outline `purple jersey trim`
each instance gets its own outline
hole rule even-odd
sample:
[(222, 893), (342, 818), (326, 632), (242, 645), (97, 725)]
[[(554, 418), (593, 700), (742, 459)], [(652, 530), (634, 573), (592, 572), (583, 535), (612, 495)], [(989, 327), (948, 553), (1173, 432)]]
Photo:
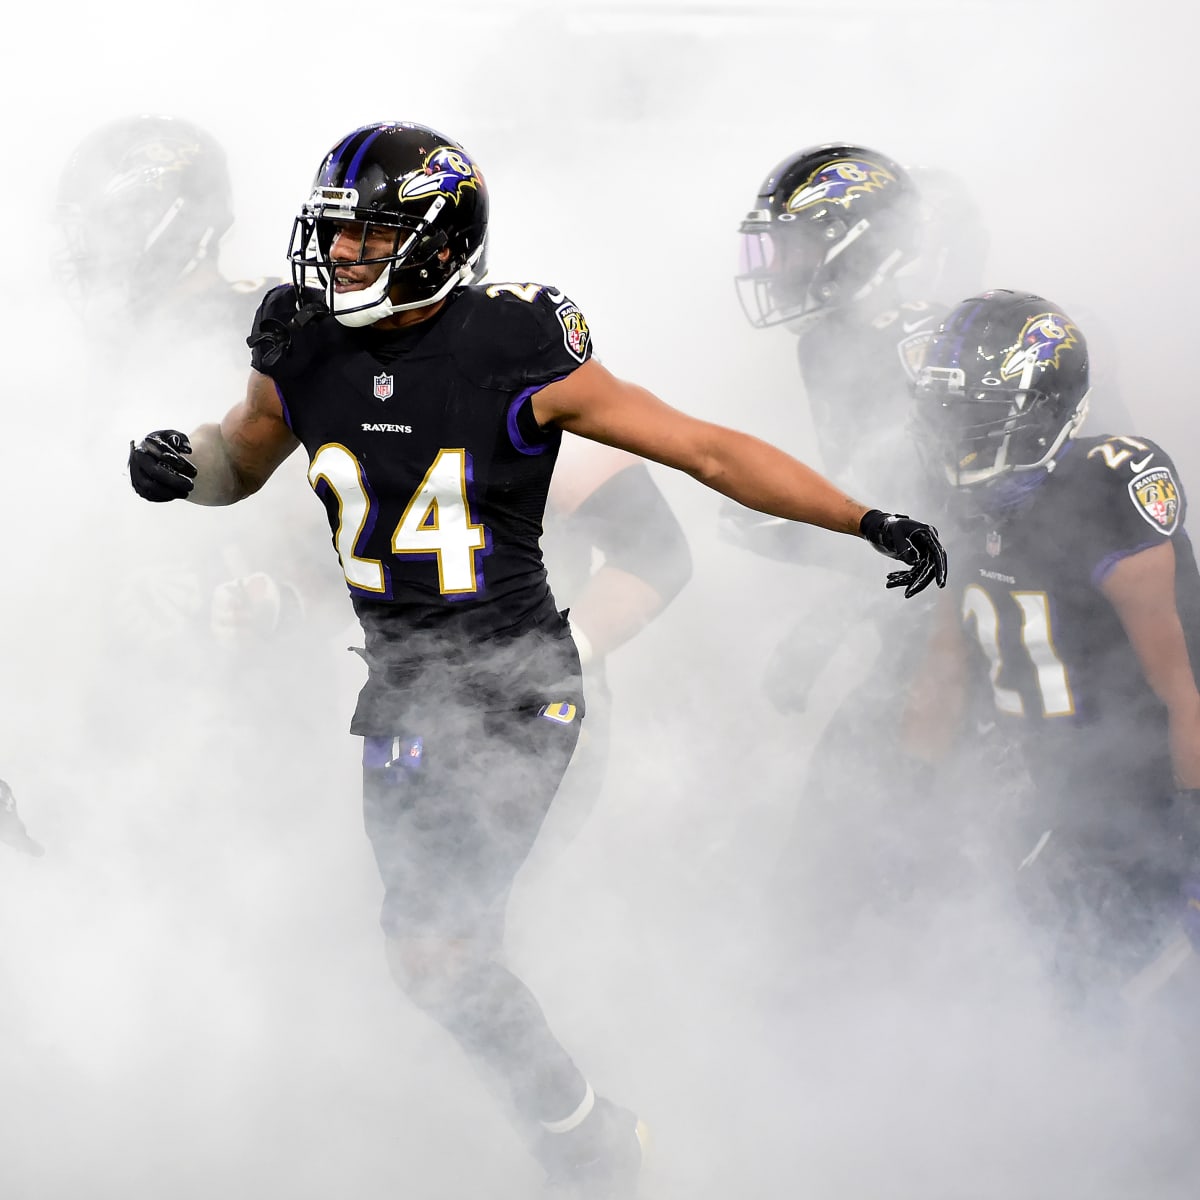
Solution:
[(286, 424), (295, 433), (288, 406), (285, 398), (277, 382), (273, 380), (274, 387), (282, 409), (282, 414)]
[(382, 736), (365, 736), (363, 740), (363, 766), (376, 769), (386, 767), (391, 760), (393, 738)]
[(550, 446), (549, 442), (538, 445), (532, 445), (524, 441), (519, 432), (517, 418), (522, 404), (542, 388), (565, 377), (565, 375), (525, 389), (514, 398), (508, 409), (506, 423), (511, 444), (520, 453), (533, 456), (543, 454)]
[(1099, 587), (1119, 562), (1126, 558), (1161, 544), (1164, 538), (1157, 541), (1147, 541), (1131, 547), (1115, 551), (1104, 557), (1092, 570), (1091, 579), (1093, 586)]

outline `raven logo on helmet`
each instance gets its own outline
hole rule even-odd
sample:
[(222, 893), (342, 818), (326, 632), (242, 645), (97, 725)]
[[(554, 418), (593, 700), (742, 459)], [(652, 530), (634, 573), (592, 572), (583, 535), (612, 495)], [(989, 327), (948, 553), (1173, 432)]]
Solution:
[(429, 154), (421, 171), (412, 173), (402, 181), (399, 190), (399, 198), (406, 201), (432, 195), (446, 195), (457, 203), (462, 188), (478, 188), (479, 173), (472, 161), (461, 150), (442, 145)]
[(846, 158), (828, 163), (815, 172), (789, 198), (786, 205), (786, 213), (793, 214), (823, 203), (838, 203), (849, 209), (856, 195), (881, 190), (896, 181), (895, 176), (883, 166), (865, 159), (852, 159)]
[(1007, 379), (1046, 363), (1057, 369), (1061, 352), (1077, 345), (1077, 329), (1061, 313), (1047, 312), (1030, 317), (1026, 322), (1017, 343), (1006, 356), (1000, 369), (1001, 378)]

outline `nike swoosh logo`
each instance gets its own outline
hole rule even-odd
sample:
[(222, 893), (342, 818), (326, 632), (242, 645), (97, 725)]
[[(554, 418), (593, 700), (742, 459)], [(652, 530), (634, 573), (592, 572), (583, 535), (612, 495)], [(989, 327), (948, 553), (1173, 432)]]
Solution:
[(1151, 453), (1141, 460), (1137, 462), (1130, 462), (1131, 470), (1135, 473), (1142, 471), (1155, 455)]
[(902, 329), (904, 333), (909, 333), (919, 328), (925, 324), (927, 319), (923, 318), (911, 323), (906, 322), (902, 323)]

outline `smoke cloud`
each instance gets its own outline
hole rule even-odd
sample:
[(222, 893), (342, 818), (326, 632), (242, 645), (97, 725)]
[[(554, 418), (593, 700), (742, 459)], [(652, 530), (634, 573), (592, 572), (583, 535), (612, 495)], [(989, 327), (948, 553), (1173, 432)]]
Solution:
[[(297, 457), (256, 497), (227, 511), (141, 504), (123, 470), (130, 437), (218, 418), (242, 394), (247, 358), (242, 340), (152, 315), (118, 335), (80, 321), (50, 278), (53, 187), (74, 145), (98, 123), (140, 111), (190, 118), (227, 149), (237, 218), (219, 253), (228, 279), (283, 276), (290, 225), (323, 152), (351, 128), (377, 119), (418, 119), (459, 139), (479, 160), (492, 192), (491, 279), (552, 283), (580, 304), (604, 364), (692, 413), (757, 433), (821, 468), (788, 334), (748, 327), (733, 289), (737, 225), (769, 167), (802, 145), (847, 138), (960, 179), (987, 234), (983, 284), (1040, 291), (1080, 319), (1134, 426), (1171, 449), (1185, 485), (1200, 472), (1186, 385), (1192, 168), (1175, 130), (1198, 101), (1182, 9), (1018, 0), (705, 3), (397, 3), (372, 11), (300, 2), (256, 7), (217, 1), (169, 23), (158, 6), (119, 0), (77, 12), (34, 9), (2, 54), (10, 273), (0, 303), (7, 344), (1, 486), (8, 551), (0, 629), (0, 767), (46, 857), (0, 856), (0, 1191), (11, 1198), (382, 1197), (529, 1196), (539, 1177), (481, 1081), (446, 1035), (405, 1002), (388, 977), (377, 922), (382, 890), (361, 824), (359, 743), (345, 732), (364, 671), (328, 532)], [(840, 701), (869, 678), (891, 685), (888, 644), (813, 602), (840, 587), (882, 587), (886, 565), (861, 546), (860, 583), (842, 583), (836, 535), (815, 532), (803, 565), (756, 559), (717, 537), (719, 497), (657, 466), (652, 472), (688, 531), (696, 570), (683, 594), (608, 664), (615, 724), (604, 789), (578, 833), (531, 859), (509, 907), (508, 956), (599, 1093), (639, 1108), (656, 1138), (650, 1195), (934, 1197), (1193, 1195), (1195, 1080), (1177, 1043), (1186, 1010), (1161, 999), (1135, 1017), (1066, 1005), (1014, 897), (1002, 835), (970, 806), (1005, 793), (1003, 779), (977, 779), (914, 823), (893, 795), (826, 794), (798, 804), (813, 748)], [(213, 588), (282, 558), (297, 563), (318, 601), (309, 627), (284, 641), (249, 647), (212, 633)], [(771, 706), (762, 683), (780, 638), (804, 611), (815, 647), (808, 706), (789, 715)], [(909, 902), (848, 873), (862, 836), (884, 829), (920, 876)]]

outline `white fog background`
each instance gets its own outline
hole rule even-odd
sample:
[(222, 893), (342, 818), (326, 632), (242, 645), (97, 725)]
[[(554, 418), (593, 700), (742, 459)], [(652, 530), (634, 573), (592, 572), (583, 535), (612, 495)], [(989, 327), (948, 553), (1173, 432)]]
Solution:
[[(457, 137), (482, 165), (492, 195), (491, 278), (554, 283), (582, 306), (605, 364), (693, 413), (751, 430), (815, 462), (790, 336), (747, 326), (732, 285), (738, 223), (772, 164), (804, 145), (842, 138), (957, 173), (980, 204), (991, 239), (987, 284), (1033, 290), (1098, 316), (1111, 340), (1092, 346), (1097, 367), (1118, 362), (1135, 432), (1161, 440), (1189, 480), (1200, 477), (1192, 405), (1196, 73), (1186, 5), (962, 0), (860, 3), (572, 3), (208, 4), (186, 8), (118, 1), (26, 9), (0, 47), (0, 210), (9, 238), (4, 289), (0, 513), (7, 551), (0, 630), (0, 767), (47, 856), (35, 862), (0, 847), (0, 1195), (7, 1200), (522, 1197), (536, 1194), (537, 1173), (450, 1040), (410, 1007), (388, 979), (376, 917), (382, 892), (361, 823), (358, 744), (346, 731), (360, 677), (350, 621), (290, 650), (283, 688), (220, 646), (180, 652), (160, 636), (140, 573), (148, 562), (216, 558), (237, 575), (240, 536), (316, 538), (338, 578), (321, 513), (292, 461), (259, 497), (227, 511), (141, 504), (123, 467), (129, 437), (218, 417), (240, 394), (244, 373), (161, 341), (116, 365), (87, 341), (47, 275), (53, 187), (69, 151), (97, 123), (141, 111), (189, 117), (228, 150), (237, 221), (220, 254), (228, 278), (282, 275), (291, 220), (326, 149), (353, 127), (379, 119), (417, 119)], [(692, 543), (695, 577), (666, 613), (610, 662), (617, 727), (607, 788), (580, 836), (521, 877), (511, 908), (509, 954), (596, 1089), (640, 1110), (655, 1134), (657, 1196), (959, 1200), (1194, 1195), (1178, 1146), (1195, 1112), (1173, 1088), (1149, 1088), (1127, 1045), (1058, 1009), (1016, 922), (994, 895), (961, 895), (917, 921), (866, 919), (794, 984), (811, 931), (798, 910), (794, 942), (763, 922), (762, 892), (792, 822), (827, 819), (795, 810), (807, 754), (835, 703), (868, 668), (875, 646), (843, 647), (822, 674), (808, 713), (785, 719), (761, 694), (765, 658), (823, 569), (767, 563), (716, 539), (717, 496), (655, 467)], [(113, 602), (131, 628), (121, 655), (89, 654), (86, 630)], [(865, 502), (903, 509), (905, 497), (861, 496)]]

